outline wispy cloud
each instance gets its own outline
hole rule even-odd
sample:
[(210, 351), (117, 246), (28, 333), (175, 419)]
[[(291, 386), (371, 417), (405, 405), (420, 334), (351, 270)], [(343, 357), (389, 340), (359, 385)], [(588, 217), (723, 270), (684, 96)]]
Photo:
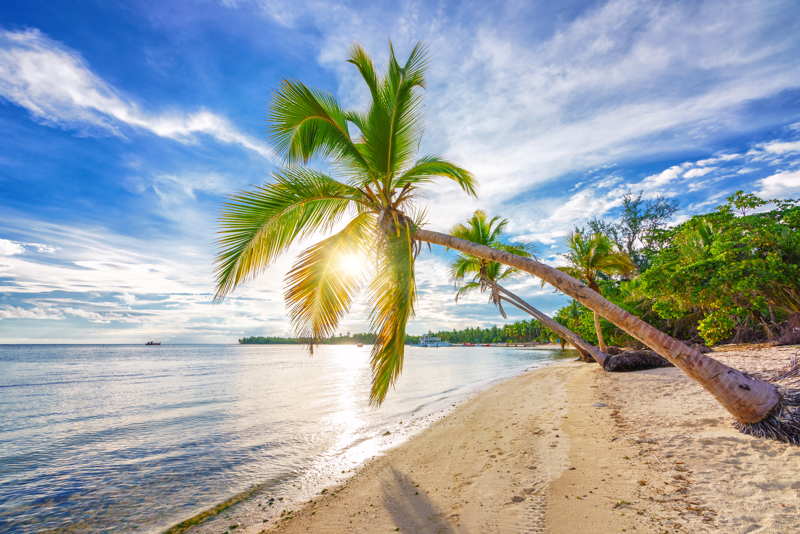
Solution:
[(767, 198), (800, 197), (800, 170), (796, 171), (786, 171), (777, 173), (757, 181), (760, 188), (759, 194)]
[(158, 136), (184, 143), (197, 143), (200, 135), (207, 135), (219, 142), (238, 145), (269, 160), (276, 160), (275, 155), (268, 145), (241, 132), (226, 119), (208, 110), (203, 109), (189, 113), (180, 111), (156, 113), (143, 112), (136, 103), (95, 74), (80, 54), (49, 38), (39, 31), (32, 29), (23, 31), (0, 31), (0, 97), (26, 109), (39, 121), (45, 124), (84, 131), (95, 129), (122, 136), (126, 127), (146, 130)]

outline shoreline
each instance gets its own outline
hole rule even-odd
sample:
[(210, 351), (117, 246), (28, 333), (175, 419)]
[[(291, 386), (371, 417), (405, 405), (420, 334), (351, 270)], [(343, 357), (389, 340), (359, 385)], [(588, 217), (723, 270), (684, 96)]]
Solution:
[[(197, 534), (216, 533), (228, 531), (247, 534), (262, 532), (265, 528), (274, 526), (284, 519), (286, 513), (293, 512), (306, 506), (319, 496), (335, 490), (345, 484), (371, 463), (393, 450), (403, 446), (425, 432), (432, 426), (445, 419), (462, 405), (480, 396), (486, 391), (513, 379), (563, 362), (564, 355), (547, 360), (541, 360), (511, 376), (502, 376), (476, 384), (475, 388), (448, 399), (446, 406), (432, 413), (415, 418), (409, 416), (405, 423), (401, 420), (402, 432), (391, 426), (392, 433), (379, 434), (366, 441), (380, 441), (381, 445), (376, 452), (348, 467), (338, 476), (323, 481), (317, 480), (308, 485), (305, 475), (301, 475), (290, 484), (296, 489), (291, 496), (286, 494), (284, 489), (275, 488), (272, 482), (262, 482), (245, 489), (220, 502), (212, 504), (181, 520), (166, 524), (156, 531), (165, 534), (179, 534), (186, 533)], [(551, 344), (536, 348), (552, 349)], [(567, 357), (573, 356), (572, 351), (567, 351)]]
[[(563, 360), (507, 379), (466, 399), (451, 412), (405, 442), (366, 462), (350, 477), (290, 511), (284, 511), (275, 522), (240, 521), (234, 513), (222, 523), (229, 532), (288, 534), (307, 532), (408, 532), (433, 533), (520, 532), (575, 533), (589, 528), (597, 532), (800, 532), (800, 448), (745, 436), (732, 429), (730, 416), (704, 391), (674, 367), (631, 373), (605, 373), (596, 365)], [(714, 357), (747, 371), (781, 368), (800, 352), (800, 346), (715, 351)]]

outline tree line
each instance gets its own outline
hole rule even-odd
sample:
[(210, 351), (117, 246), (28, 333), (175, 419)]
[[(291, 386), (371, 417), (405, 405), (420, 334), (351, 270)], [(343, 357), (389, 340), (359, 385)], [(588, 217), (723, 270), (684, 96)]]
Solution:
[[(597, 282), (599, 291), (609, 300), (673, 336), (683, 340), (702, 342), (709, 345), (731, 342), (776, 341), (787, 334), (787, 319), (800, 311), (800, 202), (796, 200), (765, 200), (753, 194), (738, 191), (711, 212), (696, 215), (675, 226), (667, 225), (676, 210), (676, 203), (663, 199), (643, 200), (642, 195), (625, 197), (621, 216), (614, 220), (593, 220), (584, 228), (576, 228), (572, 235), (603, 236), (631, 258), (636, 267), (635, 272), (616, 276), (600, 271)], [(574, 301), (557, 311), (555, 319), (593, 343), (598, 341), (593, 322), (593, 313)], [(604, 319), (600, 319), (601, 333), (612, 345), (638, 344), (635, 340)], [(575, 253), (571, 245), (569, 257)]]
[[(536, 320), (523, 320), (499, 326), (495, 325), (483, 328), (479, 327), (471, 327), (460, 329), (429, 331), (425, 336), (435, 336), (444, 341), (455, 344), (470, 343), (478, 344), (493, 343), (527, 343), (532, 342), (541, 343), (556, 342), (560, 339), (544, 327)], [(314, 344), (372, 344), (375, 340), (375, 335), (370, 333), (358, 333), (352, 334), (348, 333), (318, 340)], [(307, 344), (311, 342), (311, 338), (268, 336), (252, 336), (239, 339), (239, 344)], [(406, 335), (406, 344), (418, 344), (423, 336)]]

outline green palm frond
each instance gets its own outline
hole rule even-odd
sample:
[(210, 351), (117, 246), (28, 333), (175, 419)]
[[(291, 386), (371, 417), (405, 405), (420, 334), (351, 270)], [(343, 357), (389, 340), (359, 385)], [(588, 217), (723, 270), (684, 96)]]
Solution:
[(313, 342), (331, 335), (335, 332), (341, 318), (348, 310), (356, 293), (361, 286), (366, 273), (352, 270), (342, 264), (342, 259), (352, 255), (362, 256), (367, 253), (376, 231), (375, 216), (369, 213), (361, 213), (339, 232), (306, 249), (289, 272), (285, 297), (294, 328), (300, 337), (311, 338)]
[(476, 281), (471, 281), (465, 283), (457, 288), (455, 296), (455, 301), (458, 302), (458, 300), (466, 294), (472, 292), (472, 291), (481, 289), (481, 284)]
[(426, 156), (416, 161), (414, 165), (394, 180), (393, 187), (397, 189), (401, 189), (409, 190), (421, 184), (430, 182), (439, 177), (450, 179), (457, 183), (462, 190), (472, 196), (476, 196), (476, 185), (473, 175), (466, 170), (452, 163), (433, 156)]
[(361, 201), (361, 192), (357, 189), (337, 181), (319, 172), (308, 169), (297, 168), (285, 170), (276, 175), (276, 182), (233, 196), (226, 205), (220, 218), (220, 236), (217, 240), (219, 249), (216, 264), (216, 298), (221, 299), (240, 284), (258, 274), (269, 265), (299, 237), (330, 229), (349, 208)]
[(394, 231), (384, 233), (380, 242), (379, 258), (376, 275), (371, 285), (371, 300), (373, 307), (371, 318), (371, 326), (377, 337), (372, 352), (371, 363), (373, 375), (370, 402), (375, 405), (381, 404), (385, 398), (389, 388), (398, 378), (403, 365), (406, 325), (413, 315), (416, 292), (414, 269), (415, 252), (411, 224), (402, 221)]
[(418, 87), (424, 87), (425, 50), (420, 44), (415, 47), (404, 66), (400, 66), (390, 44), (390, 53), (388, 73), (380, 85), (377, 98), (374, 99), (366, 116), (361, 122), (360, 127), (363, 138), (364, 153), (374, 171), (383, 178), (384, 187), (388, 192), (393, 176), (408, 163), (415, 152), (418, 145), (420, 129), (420, 112), (421, 96), (413, 90)]
[(629, 255), (621, 251), (611, 251), (596, 263), (598, 270), (610, 275), (617, 275), (630, 276), (636, 272), (637, 267)]
[[(379, 405), (402, 370), (406, 325), (413, 313), (415, 296), (414, 263), (416, 242), (412, 238), (413, 229), (421, 226), (424, 213), (415, 213), (412, 201), (419, 187), (436, 179), (451, 179), (470, 195), (475, 195), (476, 181), (468, 171), (448, 161), (430, 156), (416, 159), (420, 140), (421, 97), (419, 89), (425, 86), (426, 51), (422, 45), (415, 46), (404, 63), (400, 64), (390, 43), (388, 68), (380, 74), (362, 47), (354, 45), (347, 61), (357, 68), (372, 98), (366, 110), (345, 110), (332, 95), (293, 81), (284, 81), (271, 103), (270, 126), (277, 151), (291, 164), (305, 164), (312, 158), (323, 158), (337, 179), (310, 169), (292, 167), (277, 174), (275, 183), (233, 196), (222, 212), (216, 264), (216, 299), (220, 299), (270, 265), (295, 242), (336, 228), (346, 216), (355, 217), (338, 233), (305, 250), (288, 275), (285, 296), (294, 326), (304, 336), (316, 339), (333, 333), (360, 285), (354, 273), (336, 273), (336, 257), (360, 249), (369, 255), (378, 269), (370, 288), (373, 306), (370, 325), (378, 338), (372, 353), (373, 382), (370, 401)], [(486, 222), (500, 235), (503, 225), (494, 220)], [(483, 266), (478, 263), (473, 272), (465, 277), (481, 273)], [(499, 270), (498, 278), (510, 274)]]
[[(456, 283), (457, 290), (456, 300), (471, 290), (490, 291), (490, 302), (496, 305), (501, 314), (506, 318), (501, 299), (496, 288), (497, 282), (511, 277), (518, 273), (517, 269), (494, 262), (463, 254), (459, 254), (451, 265), (451, 276)], [(465, 223), (457, 224), (450, 232), (456, 237), (526, 257), (532, 256), (528, 246), (523, 244), (511, 244), (502, 242), (503, 233), (508, 223), (507, 219), (497, 216), (490, 218), (483, 210), (476, 210), (471, 218)], [(472, 277), (469, 281), (463, 282), (468, 277)]]
[(479, 274), (482, 266), (482, 262), (480, 259), (470, 256), (459, 254), (451, 265), (451, 278), (455, 281), (461, 281), (469, 275), (474, 275)]
[(599, 233), (587, 235), (582, 231), (576, 229), (569, 237), (568, 241), (569, 251), (566, 256), (573, 270), (571, 275), (590, 283), (594, 283), (598, 274), (602, 272), (608, 275), (619, 275), (628, 276), (634, 273), (637, 268), (630, 256), (623, 251), (606, 235)]
[(575, 278), (581, 278), (582, 272), (581, 270), (573, 267), (567, 266), (557, 266), (556, 269)]
[(362, 46), (357, 44), (352, 47), (350, 55), (347, 61), (355, 66), (359, 71), (371, 94), (372, 100), (377, 100), (379, 93), (379, 78), (374, 68), (374, 63)]
[(306, 162), (313, 156), (328, 157), (343, 160), (366, 171), (369, 166), (350, 136), (347, 123), (348, 115), (340, 106), (333, 96), (309, 88), (300, 82), (284, 81), (280, 89), (274, 97), (271, 109), (271, 127), (275, 148), (290, 162)]
[(531, 251), (531, 247), (526, 244), (515, 243), (511, 244), (503, 243), (498, 243), (494, 240), (494, 247), (509, 253), (517, 255), (524, 257), (534, 257), (534, 255)]

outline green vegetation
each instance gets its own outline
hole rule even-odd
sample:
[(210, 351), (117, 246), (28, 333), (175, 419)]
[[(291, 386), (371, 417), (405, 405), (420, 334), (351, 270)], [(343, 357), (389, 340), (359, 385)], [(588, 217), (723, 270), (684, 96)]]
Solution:
[[(503, 298), (497, 285), (519, 273), (518, 269), (469, 255), (460, 253), (451, 265), (451, 275), (457, 286), (456, 301), (463, 295), (476, 290), (489, 291), (491, 301), (498, 309), (503, 317), (507, 317), (502, 305)], [(491, 247), (524, 257), (532, 257), (526, 245), (505, 243), (501, 239), (509, 220), (499, 217), (494, 217), (490, 219), (484, 211), (477, 210), (466, 224), (458, 224), (450, 231), (453, 236), (473, 242)]]
[[(558, 268), (573, 277), (584, 282), (593, 290), (602, 295), (603, 291), (599, 284), (600, 277), (610, 277), (614, 275), (631, 276), (636, 270), (636, 266), (628, 254), (620, 249), (620, 245), (616, 243), (609, 237), (599, 232), (588, 233), (577, 227), (568, 238), (569, 249), (566, 257), (570, 265)], [(599, 315), (595, 311), (593, 318), (597, 343), (601, 351), (605, 351), (606, 347)]]
[[(459, 330), (446, 330), (435, 332), (431, 331), (426, 334), (436, 336), (443, 340), (454, 344), (467, 343), (481, 344), (486, 343), (539, 343), (558, 342), (559, 338), (553, 334), (536, 320), (523, 320), (508, 324), (483, 328), (479, 327), (472, 327)], [(349, 334), (317, 340), (317, 344), (373, 344), (376, 336), (370, 333)], [(285, 337), (253, 337), (239, 339), (239, 344), (308, 344), (311, 340), (307, 338)], [(419, 343), (421, 336), (406, 335), (406, 344)]]
[[(781, 334), (782, 324), (789, 315), (800, 311), (800, 204), (796, 201), (767, 201), (740, 191), (728, 198), (726, 203), (709, 213), (697, 215), (674, 227), (668, 228), (663, 218), (645, 219), (646, 232), (635, 239), (617, 245), (639, 261), (640, 274), (630, 279), (601, 276), (596, 282), (605, 297), (664, 331), (684, 340), (702, 341), (710, 345), (726, 342), (774, 340)], [(589, 310), (574, 302), (557, 312), (557, 319), (588, 340), (595, 341), (593, 318)], [(624, 212), (621, 221), (593, 221), (592, 229), (624, 228), (628, 223), (624, 218), (661, 211), (651, 209), (653, 204), (662, 204), (663, 200), (640, 202), (637, 210)], [(602, 321), (602, 334), (612, 344), (637, 344), (634, 340), (606, 321)]]
[[(587, 228), (577, 228), (570, 236), (568, 258), (571, 265), (562, 269), (587, 281), (609, 300), (680, 339), (712, 345), (720, 343), (775, 340), (782, 334), (784, 323), (791, 314), (800, 312), (800, 201), (767, 201), (740, 191), (729, 197), (725, 203), (709, 213), (697, 215), (674, 227), (668, 227), (665, 213), (673, 214), (672, 206), (663, 199), (643, 200), (639, 197), (626, 196), (621, 216), (616, 220), (592, 220)], [(428, 333), (451, 343), (557, 342), (561, 339), (534, 319), (485, 328), (478, 327)], [(495, 262), (481, 262), (462, 253), (454, 265), (454, 278), (461, 281), (458, 294), (480, 287), (480, 265), (491, 268), (490, 278), (505, 279), (516, 271)], [(555, 313), (554, 319), (591, 343), (598, 343), (595, 314), (577, 302), (572, 301)], [(600, 320), (601, 336), (609, 345), (639, 346), (639, 342), (606, 320)], [(347, 334), (316, 339), (315, 344), (373, 344), (377, 336), (371, 333)], [(313, 339), (302, 337), (249, 337), (239, 343), (308, 344)], [(488, 229), (495, 231), (500, 219), (489, 219), (483, 214)], [(407, 335), (405, 343), (417, 343), (420, 337)], [(518, 249), (520, 245), (499, 245)]]
[(254, 336), (238, 339), (240, 344), (318, 344), (327, 344), (331, 345), (346, 344), (374, 344), (376, 337), (374, 333), (360, 333), (352, 334), (348, 332), (346, 335), (338, 335), (314, 340), (310, 338), (265, 336)]

